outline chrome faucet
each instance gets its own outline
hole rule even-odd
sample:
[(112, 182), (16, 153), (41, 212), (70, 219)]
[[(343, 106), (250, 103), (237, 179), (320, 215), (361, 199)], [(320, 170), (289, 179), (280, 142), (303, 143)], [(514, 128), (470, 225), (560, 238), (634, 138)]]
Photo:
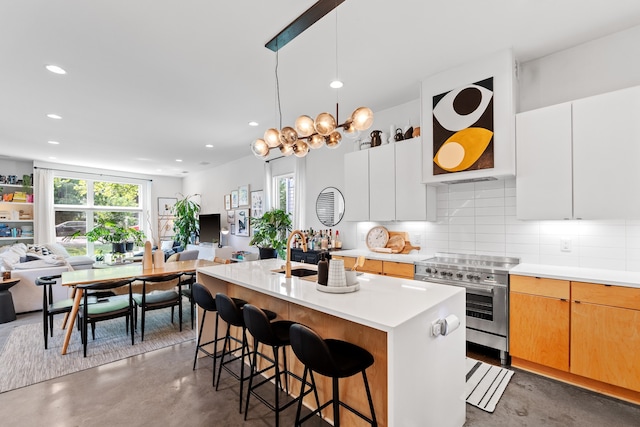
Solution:
[(299, 230), (293, 230), (289, 236), (287, 242), (286, 254), (285, 273), (285, 278), (291, 278), (291, 242), (294, 236), (297, 235), (301, 237), (302, 241), (303, 251), (306, 252), (307, 248), (306, 240), (304, 234)]

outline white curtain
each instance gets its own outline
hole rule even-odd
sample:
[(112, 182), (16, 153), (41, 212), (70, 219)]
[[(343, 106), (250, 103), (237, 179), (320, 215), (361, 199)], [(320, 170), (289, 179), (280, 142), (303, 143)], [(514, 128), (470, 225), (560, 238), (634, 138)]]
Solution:
[(273, 209), (272, 198), (273, 194), (272, 172), (271, 163), (267, 161), (268, 162), (264, 162), (264, 171), (265, 175), (264, 188), (264, 207), (265, 212)]
[(294, 174), (295, 191), (294, 198), (294, 218), (293, 229), (303, 230), (304, 228), (306, 218), (305, 205), (305, 197), (306, 183), (305, 179), (306, 173), (306, 157), (296, 159)]
[(34, 207), (35, 213), (34, 224), (35, 242), (43, 244), (56, 242), (55, 225), (54, 198), (53, 184), (54, 174), (53, 170), (48, 169), (36, 168), (34, 182), (35, 186)]

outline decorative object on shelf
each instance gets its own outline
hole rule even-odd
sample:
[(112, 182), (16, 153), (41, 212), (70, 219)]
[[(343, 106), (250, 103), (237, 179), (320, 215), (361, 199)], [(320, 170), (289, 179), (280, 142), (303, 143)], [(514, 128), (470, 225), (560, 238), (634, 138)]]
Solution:
[(248, 244), (259, 247), (260, 259), (275, 258), (277, 253), (283, 259), (285, 259), (285, 248), (288, 234), (291, 230), (292, 222), (289, 214), (285, 211), (281, 209), (274, 209), (264, 213), (261, 217), (252, 217), (251, 221), (253, 229), (253, 236)]
[(251, 211), (254, 217), (261, 217), (264, 213), (263, 208), (264, 210), (264, 203), (263, 199), (264, 195), (263, 190), (251, 191)]
[(249, 209), (240, 209), (236, 211), (236, 223), (235, 221), (236, 229), (236, 235), (241, 236), (249, 236), (250, 222)]
[(413, 136), (413, 128), (412, 126), (408, 126), (404, 131), (403, 139), (411, 139)]
[(381, 145), (382, 143), (381, 133), (383, 133), (379, 130), (375, 130), (370, 133), (371, 138), (371, 147), (376, 147)]
[(237, 190), (233, 190), (231, 193), (231, 207), (234, 208), (234, 209), (239, 207), (238, 191)]
[[(356, 138), (360, 131), (366, 131), (373, 123), (373, 111), (367, 107), (360, 107), (354, 110), (344, 123), (340, 124), (338, 102), (336, 102), (336, 117), (327, 112), (319, 113), (314, 120), (310, 116), (302, 115), (296, 119), (294, 127), (282, 125), (278, 73), (278, 51), (280, 47), (277, 43), (281, 38), (285, 43), (291, 39), (281, 33), (265, 46), (276, 52), (276, 64), (275, 71), (276, 81), (277, 103), (279, 115), (279, 129), (271, 128), (266, 130), (263, 137), (255, 140), (251, 145), (252, 152), (258, 157), (267, 157), (271, 149), (278, 148), (285, 157), (294, 154), (298, 157), (305, 157), (311, 149), (317, 149), (325, 145), (330, 148), (337, 148), (340, 144), (343, 134), (348, 137)], [(320, 17), (332, 10), (343, 0), (337, 0), (333, 2), (326, 0), (321, 0), (297, 19), (302, 19), (305, 15), (311, 13), (311, 17), (307, 16), (303, 22), (292, 22), (286, 32), (293, 31), (293, 37), (298, 34), (319, 19), (318, 13), (321, 13)], [(337, 10), (336, 13), (336, 80), (338, 67), (337, 54), (338, 45), (337, 32)], [(330, 87), (337, 88), (342, 87), (342, 82), (335, 80)], [(319, 8), (320, 12), (313, 12), (314, 8)], [(276, 45), (269, 46), (275, 40)]]
[(249, 186), (247, 185), (243, 185), (238, 187), (238, 207), (248, 206), (249, 204)]
[(231, 209), (231, 194), (225, 194), (224, 197), (224, 202), (225, 210), (227, 210), (227, 211)]
[(401, 128), (397, 128), (399, 129), (396, 129), (394, 137), (395, 142), (398, 142), (403, 140), (404, 138), (403, 132)]
[(413, 133), (412, 135), (415, 139), (415, 137), (419, 137), (421, 135), (420, 128), (419, 126), (413, 129)]
[(172, 212), (175, 217), (174, 222), (174, 233), (175, 231), (174, 241), (179, 242), (182, 247), (186, 249), (187, 243), (195, 243), (195, 237), (199, 229), (199, 221), (198, 217), (200, 210), (200, 205), (191, 198), (201, 195), (199, 194), (193, 194), (177, 200), (173, 207)]

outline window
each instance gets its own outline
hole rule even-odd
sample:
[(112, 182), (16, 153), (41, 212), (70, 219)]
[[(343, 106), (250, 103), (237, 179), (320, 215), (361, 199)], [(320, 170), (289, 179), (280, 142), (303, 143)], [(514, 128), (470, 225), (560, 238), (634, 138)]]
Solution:
[(133, 182), (120, 182), (107, 180), (102, 177), (98, 179), (72, 176), (55, 176), (54, 181), (54, 205), (56, 229), (56, 241), (64, 246), (71, 255), (91, 255), (111, 252), (111, 244), (103, 242), (88, 242), (84, 234), (100, 221), (107, 221), (122, 227), (131, 227), (142, 230), (143, 208), (143, 185)]
[(276, 209), (283, 209), (292, 216), (294, 215), (295, 197), (295, 182), (293, 174), (275, 176), (273, 181), (274, 189), (273, 193), (274, 195), (274, 200), (273, 207)]

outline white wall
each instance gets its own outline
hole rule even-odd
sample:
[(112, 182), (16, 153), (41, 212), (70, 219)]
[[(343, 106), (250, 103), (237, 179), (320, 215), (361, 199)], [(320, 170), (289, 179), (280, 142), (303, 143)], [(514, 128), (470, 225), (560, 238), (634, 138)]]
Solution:
[(521, 64), (519, 72), (519, 111), (526, 111), (563, 102), (634, 86), (640, 85), (640, 57), (637, 53), (640, 42), (640, 25), (636, 27), (531, 61)]

